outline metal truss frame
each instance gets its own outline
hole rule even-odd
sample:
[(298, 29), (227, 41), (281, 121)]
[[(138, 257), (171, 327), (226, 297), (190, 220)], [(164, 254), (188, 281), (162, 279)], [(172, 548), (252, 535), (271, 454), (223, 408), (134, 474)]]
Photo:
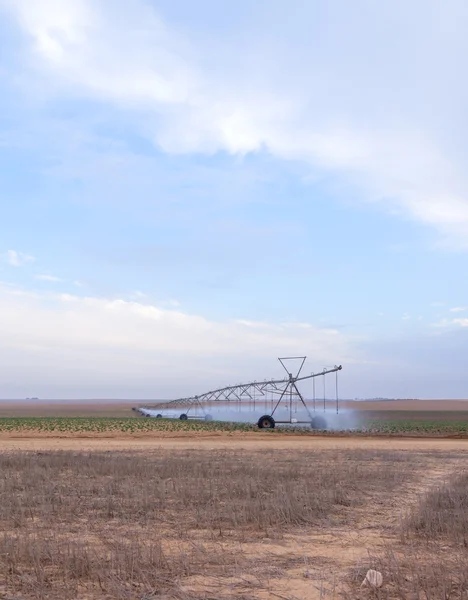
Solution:
[[(322, 371), (301, 376), (306, 359), (305, 355), (300, 357), (283, 357), (277, 358), (289, 377), (281, 379), (273, 379), (228, 386), (209, 391), (202, 394), (144, 406), (147, 408), (169, 409), (178, 407), (186, 409), (183, 418), (199, 418), (198, 416), (190, 413), (191, 409), (200, 408), (205, 418), (209, 418), (206, 408), (212, 403), (222, 402), (251, 403), (261, 402), (269, 398), (271, 405), (270, 418), (274, 415), (282, 401), (286, 401), (289, 407), (289, 419), (276, 422), (281, 423), (294, 423), (301, 422), (293, 419), (293, 404), (299, 402), (304, 406), (311, 421), (313, 420), (313, 415), (298, 387), (297, 383), (313, 379), (313, 410), (316, 411), (315, 378), (323, 377), (325, 391), (325, 376), (336, 372), (336, 411), (339, 412), (338, 385), (338, 373), (343, 366), (326, 367)], [(300, 361), (295, 376), (290, 371), (288, 367), (292, 361)], [(324, 411), (326, 405), (324, 392)]]

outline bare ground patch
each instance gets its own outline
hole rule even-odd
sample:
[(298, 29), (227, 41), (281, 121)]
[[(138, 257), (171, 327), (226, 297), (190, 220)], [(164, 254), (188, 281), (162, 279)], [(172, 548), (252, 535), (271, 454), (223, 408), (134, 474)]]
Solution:
[[(462, 600), (468, 598), (468, 473), (465, 462), (453, 473), (439, 478), (408, 510), (395, 532), (399, 534), (399, 538), (379, 551), (372, 551), (368, 560), (359, 565), (352, 575), (352, 591), (348, 597), (424, 600)], [(364, 590), (358, 587), (370, 566), (381, 571), (384, 577), (384, 586), (380, 589), (365, 588)]]

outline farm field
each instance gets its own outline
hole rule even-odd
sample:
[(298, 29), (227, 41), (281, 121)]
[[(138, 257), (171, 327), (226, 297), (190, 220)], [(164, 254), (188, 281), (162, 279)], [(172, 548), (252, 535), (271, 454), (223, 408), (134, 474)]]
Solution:
[[(427, 598), (467, 598), (468, 550), (462, 534), (468, 530), (468, 503), (466, 469), (468, 456), (467, 411), (360, 411), (360, 432), (319, 432), (278, 429), (261, 431), (249, 424), (109, 416), (17, 416), (0, 418), (0, 600), (160, 600), (278, 600), (327, 600)], [(377, 593), (360, 587), (368, 569), (377, 569), (384, 575), (384, 588)]]
[[(8, 401), (2, 400), (0, 404), (0, 417), (121, 417), (138, 418), (132, 410), (132, 406), (140, 406), (143, 402), (137, 400), (129, 401), (41, 401), (34, 402), (26, 401)], [(434, 414), (446, 413), (448, 418), (453, 413), (468, 414), (468, 400), (397, 400), (393, 401), (340, 401), (340, 409), (358, 414), (370, 415), (375, 413), (380, 417), (385, 418), (387, 413), (397, 414), (406, 413), (418, 414), (423, 412), (427, 415)], [(327, 411), (333, 413), (336, 405), (330, 401), (327, 405)], [(225, 407), (230, 405), (224, 403), (218, 403)], [(317, 400), (318, 409), (322, 406)]]
[(360, 429), (376, 433), (403, 434), (407, 433), (435, 435), (468, 434), (468, 411), (411, 411), (363, 411), (359, 413), (358, 420), (358, 425)]
[[(30, 435), (36, 434), (63, 435), (99, 435), (104, 434), (145, 435), (170, 433), (189, 434), (193, 432), (249, 432), (266, 435), (323, 435), (324, 432), (310, 430), (307, 426), (297, 427), (278, 427), (274, 430), (259, 432), (255, 423), (241, 423), (217, 421), (166, 419), (124, 417), (0, 417), (0, 434), (11, 433)], [(449, 436), (456, 435), (468, 437), (468, 412), (451, 412), (400, 411), (380, 413), (376, 411), (359, 412), (358, 418), (354, 420), (354, 428), (352, 432), (344, 430), (327, 431), (325, 435), (388, 435)]]
[[(439, 598), (468, 598), (468, 553), (465, 534), (468, 530), (468, 410), (359, 410), (357, 431), (261, 430), (250, 424), (136, 417), (127, 406), (125, 416), (101, 414), (95, 406), (93, 414), (56, 416), (21, 414), (0, 417), (0, 600), (228, 600), (327, 600)], [(385, 580), (381, 591), (360, 587), (368, 569), (379, 569)]]
[(135, 415), (131, 409), (135, 406), (135, 402), (126, 402), (86, 401), (80, 402), (62, 401), (56, 401), (52, 402), (42, 401), (33, 402), (27, 401), (0, 401), (0, 417), (111, 417), (134, 417)]
[[(461, 440), (396, 440), (405, 446), (388, 447), (389, 440), (373, 440), (383, 447), (371, 447), (369, 439), (316, 439), (316, 448), (295, 445), (294, 437), (278, 435), (261, 436), (264, 441), (285, 438), (290, 447), (274, 449), (257, 443), (255, 452), (232, 444), (224, 448), (198, 444), (194, 437), (192, 452), (165, 443), (142, 450), (103, 451), (105, 446), (89, 451), (11, 449), (0, 444), (0, 599), (47, 600), (157, 600), (185, 600), (266, 599), (300, 600), (372, 598), (465, 598), (468, 591), (468, 552), (464, 537), (468, 527), (466, 463), (468, 444)], [(359, 587), (369, 567), (381, 571), (385, 580), (381, 592)], [(329, 441), (342, 446), (333, 448), (321, 443)], [(349, 445), (359, 440), (363, 447)]]
[(64, 434), (78, 435), (83, 434), (144, 434), (174, 432), (206, 432), (253, 431), (257, 429), (255, 425), (244, 423), (238, 423), (195, 420), (181, 421), (177, 419), (133, 418), (101, 417), (0, 417), (0, 434), (4, 432), (34, 434), (46, 433), (59, 435)]

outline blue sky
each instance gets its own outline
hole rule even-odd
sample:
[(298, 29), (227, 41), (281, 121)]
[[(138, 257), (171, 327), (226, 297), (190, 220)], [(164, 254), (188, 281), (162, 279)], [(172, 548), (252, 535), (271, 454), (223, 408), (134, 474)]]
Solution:
[(463, 359), (468, 349), (468, 286), (465, 270), (468, 247), (467, 114), (468, 85), (462, 76), (467, 56), (468, 5), (460, 0), (391, 1), (347, 0), (201, 2), (141, 0), (0, 0), (0, 397), (175, 397), (242, 380), (280, 374), (276, 356), (307, 354), (310, 370), (342, 362), (342, 394), (349, 397), (466, 397), (468, 380)]

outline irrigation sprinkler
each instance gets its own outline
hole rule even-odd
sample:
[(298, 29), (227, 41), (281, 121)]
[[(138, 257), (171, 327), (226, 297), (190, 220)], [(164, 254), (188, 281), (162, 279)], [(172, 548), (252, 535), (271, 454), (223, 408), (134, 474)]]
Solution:
[[(258, 427), (262, 429), (274, 428), (276, 424), (310, 424), (311, 428), (316, 429), (326, 429), (327, 425), (326, 420), (322, 417), (315, 415), (315, 378), (320, 376), (323, 377), (324, 392), (324, 413), (326, 409), (325, 380), (325, 375), (336, 372), (336, 387), (338, 382), (337, 373), (342, 369), (342, 365), (331, 368), (324, 368), (320, 373), (313, 373), (301, 377), (301, 373), (306, 359), (306, 357), (283, 357), (278, 359), (289, 377), (286, 380), (266, 382), (270, 384), (276, 383), (279, 386), (271, 392), (279, 394), (279, 398), (270, 414), (263, 415), (258, 421)], [(314, 414), (310, 411), (297, 385), (298, 381), (303, 381), (308, 379), (313, 379), (313, 402)], [(275, 419), (274, 414), (285, 397), (289, 410), (289, 418)], [(305, 421), (293, 418), (293, 406), (295, 402), (295, 412), (297, 412), (297, 402), (302, 403), (310, 420)], [(295, 377), (289, 370), (286, 365), (286, 361), (291, 361), (293, 360), (301, 360), (300, 364)], [(338, 395), (337, 397), (337, 412), (338, 410)]]
[[(306, 360), (305, 356), (300, 357), (283, 357), (277, 358), (288, 376), (284, 378), (258, 381), (215, 389), (203, 394), (145, 406), (139, 409), (142, 414), (149, 410), (158, 417), (163, 409), (181, 409), (179, 420), (197, 419), (212, 420), (212, 416), (204, 407), (214, 406), (218, 403), (233, 403), (240, 411), (242, 406), (265, 406), (265, 414), (259, 418), (257, 424), (260, 429), (272, 429), (278, 424), (306, 424), (315, 429), (327, 429), (327, 424), (325, 418), (316, 414), (316, 377), (323, 377), (324, 413), (326, 409), (326, 376), (335, 373), (336, 412), (339, 413), (338, 382), (338, 372), (342, 370), (342, 366), (326, 367), (321, 371), (305, 375), (301, 374)], [(313, 411), (308, 406), (299, 388), (298, 384), (312, 379)], [(304, 406), (307, 416), (306, 420), (294, 418), (299, 404)], [(287, 416), (282, 415), (275, 418), (282, 404)], [(292, 361), (299, 365), (295, 373), (291, 372)]]

